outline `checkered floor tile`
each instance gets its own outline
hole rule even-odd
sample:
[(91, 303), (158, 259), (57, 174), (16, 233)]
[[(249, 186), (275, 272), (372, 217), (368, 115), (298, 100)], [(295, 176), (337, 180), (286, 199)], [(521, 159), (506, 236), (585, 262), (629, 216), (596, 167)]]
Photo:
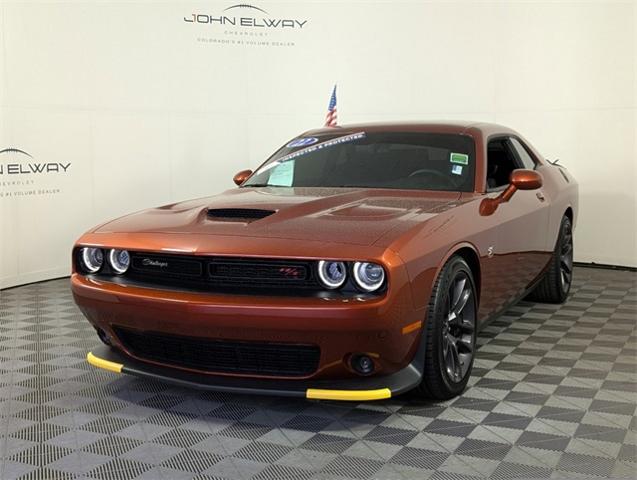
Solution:
[(409, 395), (381, 402), (356, 404), (213, 393), (190, 390), (95, 369), (85, 362), (85, 353), (99, 343), (95, 333), (72, 302), (67, 279), (0, 291), (0, 479), (258, 479), (392, 479), (555, 478), (594, 477), (633, 478), (637, 477), (637, 336), (636, 331), (637, 273), (606, 270), (577, 267), (570, 301), (560, 306), (520, 302), (480, 334), (480, 348), (469, 388), (461, 397), (444, 403), (428, 402)]

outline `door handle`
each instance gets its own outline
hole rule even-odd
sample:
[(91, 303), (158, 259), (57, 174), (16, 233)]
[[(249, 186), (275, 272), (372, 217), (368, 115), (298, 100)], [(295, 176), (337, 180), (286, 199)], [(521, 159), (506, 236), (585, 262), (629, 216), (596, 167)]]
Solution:
[(545, 201), (545, 197), (543, 193), (542, 192), (538, 192), (537, 191), (536, 196), (541, 202)]

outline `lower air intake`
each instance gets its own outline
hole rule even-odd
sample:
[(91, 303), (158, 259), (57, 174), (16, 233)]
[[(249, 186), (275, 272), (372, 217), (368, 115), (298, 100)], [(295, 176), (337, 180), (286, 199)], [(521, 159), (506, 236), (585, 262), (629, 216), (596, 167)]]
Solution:
[(181, 336), (152, 332), (144, 332), (118, 327), (114, 327), (115, 333), (126, 348), (134, 355), (142, 359), (150, 360), (169, 365), (183, 367), (213, 373), (230, 373), (269, 376), (307, 376), (315, 372), (318, 366), (321, 349), (317, 345), (232, 341)]

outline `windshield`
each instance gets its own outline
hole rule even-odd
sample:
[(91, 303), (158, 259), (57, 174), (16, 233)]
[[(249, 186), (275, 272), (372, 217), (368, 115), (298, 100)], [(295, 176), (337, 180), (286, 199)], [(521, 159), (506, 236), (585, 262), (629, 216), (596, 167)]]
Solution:
[(349, 134), (334, 134), (298, 137), (280, 149), (245, 182), (241, 187), (267, 186), (290, 187), (352, 187), (460, 191), (474, 191), (475, 147), (471, 137), (455, 134), (442, 134), (411, 132), (393, 132), (367, 133), (362, 131)]

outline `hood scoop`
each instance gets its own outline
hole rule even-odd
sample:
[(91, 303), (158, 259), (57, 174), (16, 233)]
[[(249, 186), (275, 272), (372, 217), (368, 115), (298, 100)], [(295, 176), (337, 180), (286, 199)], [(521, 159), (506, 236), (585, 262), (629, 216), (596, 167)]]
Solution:
[(208, 209), (207, 214), (208, 218), (218, 221), (239, 222), (250, 222), (261, 219), (276, 213), (274, 210), (243, 208), (219, 208), (217, 209)]

